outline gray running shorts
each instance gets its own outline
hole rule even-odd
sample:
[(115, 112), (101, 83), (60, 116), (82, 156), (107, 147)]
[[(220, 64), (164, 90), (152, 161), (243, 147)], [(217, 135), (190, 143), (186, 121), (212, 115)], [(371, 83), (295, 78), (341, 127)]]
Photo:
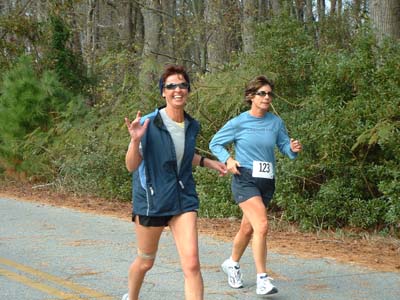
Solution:
[(239, 175), (233, 175), (231, 187), (235, 202), (238, 204), (243, 202), (255, 196), (260, 196), (263, 200), (265, 207), (267, 207), (273, 196), (275, 189), (275, 179), (258, 178), (252, 177), (252, 170), (242, 167), (237, 168), (241, 174)]

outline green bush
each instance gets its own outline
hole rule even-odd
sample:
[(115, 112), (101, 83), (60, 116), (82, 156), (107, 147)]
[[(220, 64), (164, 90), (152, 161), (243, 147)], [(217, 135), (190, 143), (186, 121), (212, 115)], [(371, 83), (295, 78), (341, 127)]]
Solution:
[(4, 169), (23, 174), (23, 178), (27, 176), (43, 180), (53, 173), (47, 152), (47, 147), (52, 137), (53, 132), (52, 129), (55, 120), (60, 117), (60, 113), (63, 108), (71, 99), (71, 95), (62, 87), (54, 73), (50, 72), (45, 72), (39, 77), (35, 72), (31, 58), (23, 56), (13, 69), (5, 73), (0, 93), (0, 155), (1, 159), (0, 163)]
[[(398, 210), (400, 199), (400, 194), (394, 182), (398, 181), (399, 160), (397, 155), (399, 147), (396, 141), (399, 136), (400, 73), (393, 71), (400, 58), (399, 44), (387, 45), (379, 49), (369, 32), (361, 32), (351, 42), (351, 49), (336, 49), (336, 53), (320, 51), (314, 62), (315, 66), (312, 75), (312, 94), (303, 100), (303, 107), (298, 111), (286, 112), (281, 115), (295, 131), (304, 144), (304, 150), (298, 163), (293, 165), (289, 171), (284, 161), (280, 168), (280, 174), (297, 174), (292, 180), (285, 180), (285, 184), (279, 187), (286, 197), (280, 197), (279, 204), (284, 210), (288, 218), (313, 227), (335, 227), (350, 226), (374, 229), (385, 227), (396, 228), (400, 221)], [(297, 199), (301, 205), (292, 206), (291, 193), (298, 193)]]
[(195, 168), (194, 176), (197, 184), (196, 186), (200, 201), (200, 206), (199, 215), (202, 217), (219, 217), (234, 216), (238, 217), (241, 216), (241, 212), (238, 206), (234, 202), (231, 196), (230, 187), (230, 176), (219, 177), (216, 172), (203, 168)]
[(85, 88), (89, 83), (89, 79), (86, 74), (85, 64), (83, 64), (83, 60), (79, 52), (77, 53), (73, 51), (69, 45), (70, 44), (71, 36), (70, 31), (63, 19), (57, 15), (50, 15), (49, 20), (47, 25), (49, 33), (51, 36), (49, 40), (49, 45), (46, 45), (45, 54), (42, 60), (44, 63), (44, 67), (53, 70), (58, 76), (58, 77), (65, 87), (77, 94), (80, 93), (86, 93)]

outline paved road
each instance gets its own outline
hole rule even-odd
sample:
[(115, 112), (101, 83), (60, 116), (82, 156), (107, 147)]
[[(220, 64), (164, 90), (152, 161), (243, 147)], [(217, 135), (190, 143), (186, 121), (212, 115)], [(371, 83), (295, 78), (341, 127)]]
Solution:
[[(135, 254), (135, 239), (131, 222), (112, 217), (103, 216), (35, 203), (0, 198), (0, 300), (96, 299), (117, 300), (126, 292), (128, 266)], [(302, 259), (292, 256), (269, 253), (269, 267), (274, 274), (275, 283), (280, 293), (264, 298), (279, 300), (318, 300), (323, 299), (336, 300), (363, 299), (396, 300), (400, 299), (400, 273), (378, 272), (352, 265), (341, 264), (329, 259)], [(255, 281), (251, 253), (247, 251), (241, 263), (244, 275), (245, 288), (238, 290), (234, 290), (227, 287), (225, 276), (219, 269), (219, 265), (230, 252), (230, 244), (202, 235), (200, 235), (200, 249), (203, 275), (205, 283), (205, 299), (221, 300), (236, 299), (244, 300), (260, 298), (255, 295)], [(142, 290), (141, 299), (153, 300), (157, 299), (170, 300), (183, 299), (183, 280), (178, 258), (171, 233), (166, 231), (162, 237), (155, 267), (148, 273)]]

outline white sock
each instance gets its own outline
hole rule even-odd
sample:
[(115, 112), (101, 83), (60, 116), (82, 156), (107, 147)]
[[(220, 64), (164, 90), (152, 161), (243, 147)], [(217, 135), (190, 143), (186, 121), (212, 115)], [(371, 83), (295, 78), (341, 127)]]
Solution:
[(257, 273), (257, 280), (262, 279), (260, 278), (264, 278), (268, 276), (267, 273)]
[(236, 264), (236, 265), (240, 263), (238, 262), (233, 260), (231, 256), (229, 259), (232, 264)]

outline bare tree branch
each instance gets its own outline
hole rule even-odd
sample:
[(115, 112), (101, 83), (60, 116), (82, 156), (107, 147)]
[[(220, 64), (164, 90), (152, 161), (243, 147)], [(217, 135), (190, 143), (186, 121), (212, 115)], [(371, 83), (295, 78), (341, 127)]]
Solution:
[(153, 51), (150, 51), (150, 53), (161, 56), (176, 60), (179, 60), (180, 59), (186, 62), (192, 63), (196, 65), (197, 66), (199, 66), (198, 63), (190, 59), (180, 58), (176, 58), (178, 57), (171, 56), (167, 54), (157, 52)]
[(138, 5), (142, 7), (143, 7), (148, 10), (153, 11), (162, 15), (163, 15), (167, 16), (171, 18), (175, 18), (175, 16), (169, 14), (164, 11), (152, 8), (148, 6), (147, 6), (139, 1), (135, 0), (132, 1), (134, 2)]
[[(30, 4), (32, 1), (33, 0), (28, 0), (26, 3), (20, 10), (17, 14), (18, 16), (22, 15), (25, 10)], [(3, 40), (6, 35), (9, 32), (5, 31), (1, 37), (1, 40)]]
[(110, 6), (116, 10), (118, 10), (116, 5), (113, 1), (109, 0), (107, 0), (106, 3), (106, 4)]

